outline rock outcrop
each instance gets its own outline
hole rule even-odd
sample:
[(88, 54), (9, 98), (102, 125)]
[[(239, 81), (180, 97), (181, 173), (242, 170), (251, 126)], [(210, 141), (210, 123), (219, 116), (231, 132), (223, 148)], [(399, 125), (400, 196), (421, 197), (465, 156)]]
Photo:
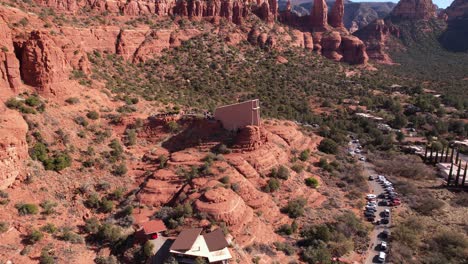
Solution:
[(3, 91), (4, 94), (8, 93), (9, 91), (4, 91), (2, 89), (10, 88), (10, 91), (10, 92), (14, 92), (20, 87), (21, 83), (21, 79), (19, 69), (19, 62), (14, 53), (14, 48), (11, 31), (7, 24), (3, 19), (0, 19), (0, 92)]
[(342, 0), (336, 0), (331, 11), (329, 18), (329, 23), (332, 27), (339, 28), (344, 28), (343, 18), (344, 16), (344, 1)]
[(18, 112), (7, 109), (2, 105), (0, 108), (0, 190), (8, 188), (22, 172), (23, 163), (28, 156), (28, 146), (26, 142), (26, 135), (28, 128), (27, 124)]
[(258, 126), (246, 126), (240, 130), (235, 139), (234, 148), (238, 149), (242, 151), (251, 151), (257, 149), (267, 142), (268, 138), (265, 130)]
[(338, 53), (341, 42), (341, 37), (340, 33), (336, 31), (331, 31), (333, 32), (327, 32), (322, 35), (321, 43), (322, 53), (324, 56), (335, 61), (340, 61), (342, 57), (342, 55)]
[(449, 20), (452, 20), (460, 18), (466, 16), (468, 16), (468, 1), (466, 0), (454, 0), (450, 6), (445, 10), (445, 12), (447, 15)]
[(344, 36), (342, 37), (341, 48), (343, 56), (343, 61), (344, 61), (350, 64), (365, 64), (367, 63), (369, 58), (366, 51), (366, 47), (364, 43), (358, 38), (354, 36)]
[(328, 8), (327, 4), (325, 0), (314, 0), (314, 4), (312, 8), (311, 15), (311, 25), (313, 29), (316, 29), (321, 30), (327, 28), (328, 24)]
[(21, 76), (25, 84), (37, 87), (39, 92), (48, 93), (50, 92), (55, 93), (51, 86), (51, 85), (68, 79), (69, 73), (69, 65), (66, 61), (62, 49), (49, 37), (47, 33), (38, 31), (33, 31), (26, 42), (17, 44), (19, 49), (21, 50)]
[(370, 59), (376, 60), (377, 62), (388, 64), (393, 62), (387, 52), (387, 48), (386, 43), (388, 39), (392, 36), (399, 37), (399, 29), (395, 26), (391, 25), (387, 25), (385, 21), (381, 19), (375, 21), (359, 31), (355, 32), (355, 34), (359, 39), (363, 40), (366, 46), (366, 51)]
[(397, 19), (424, 20), (427, 20), (436, 17), (436, 7), (431, 0), (401, 0), (397, 5), (392, 11), (390, 15), (392, 18)]

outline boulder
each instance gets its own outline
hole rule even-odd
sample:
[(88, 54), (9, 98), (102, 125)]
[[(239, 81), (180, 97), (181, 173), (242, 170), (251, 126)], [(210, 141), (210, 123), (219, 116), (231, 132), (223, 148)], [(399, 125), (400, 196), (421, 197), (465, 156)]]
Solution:
[(335, 61), (340, 61), (342, 57), (343, 56), (339, 53), (340, 49), (339, 49), (341, 42), (341, 36), (339, 32), (333, 31), (332, 32), (328, 32), (324, 34), (321, 41), (322, 53), (324, 56)]

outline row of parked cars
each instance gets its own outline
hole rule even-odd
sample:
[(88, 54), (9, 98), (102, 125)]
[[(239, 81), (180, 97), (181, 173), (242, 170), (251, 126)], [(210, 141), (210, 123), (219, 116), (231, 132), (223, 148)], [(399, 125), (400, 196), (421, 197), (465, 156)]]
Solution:
[(379, 203), (383, 206), (397, 206), (401, 204), (401, 199), (400, 201), (399, 195), (395, 190), (392, 183), (388, 180), (387, 180), (385, 176), (381, 175), (376, 175), (378, 176), (369, 176), (369, 180), (373, 181), (374, 180), (378, 181), (382, 186), (385, 192), (380, 194), (379, 194), (378, 198), (382, 199)]

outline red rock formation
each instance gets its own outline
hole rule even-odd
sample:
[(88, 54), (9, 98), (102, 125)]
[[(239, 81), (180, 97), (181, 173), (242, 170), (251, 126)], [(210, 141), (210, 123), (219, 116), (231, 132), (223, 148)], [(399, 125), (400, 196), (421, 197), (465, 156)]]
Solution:
[(363, 42), (358, 38), (354, 36), (343, 36), (342, 39), (341, 46), (343, 57), (343, 61), (344, 61), (350, 64), (366, 64), (368, 61), (368, 56), (366, 52), (366, 48)]
[(0, 110), (0, 190), (4, 189), (10, 186), (21, 173), (22, 171), (22, 164), (28, 156), (28, 147), (26, 141), (26, 135), (28, 128), (27, 124), (18, 112), (7, 109), (1, 103)]
[(336, 0), (333, 7), (329, 17), (329, 22), (332, 27), (340, 28), (344, 28), (343, 20), (344, 12), (344, 1), (342, 0)]
[(403, 19), (425, 20), (430, 19), (435, 17), (436, 11), (436, 7), (431, 0), (401, 0), (397, 5), (392, 11), (390, 15), (392, 18)]
[(32, 31), (29, 38), (22, 46), (21, 59), (21, 74), (23, 81), (27, 84), (38, 88), (38, 92), (55, 92), (51, 88), (51, 84), (60, 82), (68, 79), (69, 73), (69, 66), (65, 59), (63, 52), (46, 33), (38, 31)]
[[(2, 88), (9, 88), (13, 91), (15, 91), (20, 87), (21, 83), (19, 68), (19, 62), (14, 53), (14, 48), (11, 31), (7, 24), (0, 18), (0, 92)], [(7, 93), (7, 91), (1, 93)]]
[(247, 126), (242, 128), (236, 137), (235, 141), (234, 148), (239, 149), (243, 151), (251, 151), (257, 149), (269, 140), (268, 139), (265, 130), (258, 126)]
[(322, 30), (328, 27), (328, 9), (327, 4), (325, 0), (314, 0), (314, 4), (311, 13), (311, 24), (314, 30), (315, 29)]
[(313, 50), (314, 48), (314, 42), (312, 36), (312, 34), (308, 32), (305, 32), (304, 35), (304, 48), (306, 49)]
[(116, 54), (121, 55), (124, 59), (129, 60), (133, 60), (135, 52), (141, 44), (145, 41), (146, 37), (145, 32), (130, 30), (121, 30), (117, 38), (116, 45)]
[(341, 36), (339, 32), (333, 31), (332, 32), (328, 32), (324, 34), (323, 34), (321, 42), (322, 52), (323, 55), (328, 58), (336, 61), (340, 61), (342, 57), (342, 55), (338, 53), (341, 42)]
[(399, 37), (399, 30), (394, 26), (387, 26), (384, 20), (379, 19), (373, 22), (364, 28), (356, 32), (355, 35), (365, 42), (364, 43), (366, 46), (366, 51), (369, 57), (370, 58), (377, 61), (381, 63), (392, 63), (391, 59), (387, 53), (386, 48), (386, 42), (388, 38), (392, 35)]

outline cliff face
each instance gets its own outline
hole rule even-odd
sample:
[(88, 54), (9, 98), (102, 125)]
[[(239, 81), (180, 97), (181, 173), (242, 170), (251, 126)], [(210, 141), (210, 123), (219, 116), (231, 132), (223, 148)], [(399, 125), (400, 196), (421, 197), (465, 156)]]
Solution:
[(28, 129), (26, 122), (17, 111), (6, 109), (2, 104), (0, 107), (0, 190), (8, 188), (22, 172), (23, 162), (28, 156), (28, 147), (26, 141), (26, 133)]
[(328, 8), (327, 4), (325, 0), (314, 0), (314, 5), (312, 9), (310, 17), (311, 17), (311, 24), (313, 28), (315, 28), (322, 29), (327, 27), (328, 25)]
[(468, 0), (455, 0), (445, 11), (447, 18), (448, 26), (446, 31), (441, 35), (440, 41), (445, 48), (452, 51), (459, 52), (464, 52), (468, 51)]
[(329, 22), (332, 27), (341, 28), (339, 27), (344, 27), (343, 19), (344, 17), (344, 1), (342, 0), (336, 0), (331, 11), (329, 19)]
[(135, 16), (152, 14), (160, 16), (171, 16), (175, 15), (191, 17), (222, 17), (237, 24), (241, 24), (243, 19), (252, 11), (258, 14), (264, 21), (272, 22), (276, 19), (278, 12), (278, 5), (276, 0), (261, 0), (257, 1), (247, 0), (220, 0), (206, 1), (200, 0), (188, 1), (166, 0), (140, 1), (133, 0), (127, 1), (113, 1), (99, 0), (95, 1), (59, 0), (34, 0), (39, 4), (53, 8), (60, 11), (65, 11), (75, 13), (81, 8), (85, 7), (89, 9), (101, 12), (105, 11), (114, 14), (120, 14), (128, 16)]
[(26, 42), (18, 44), (18, 48), (21, 52), (21, 76), (25, 84), (27, 84), (38, 88), (40, 92), (48, 93), (49, 92), (55, 92), (51, 86), (52, 83), (57, 83), (68, 79), (69, 69), (69, 64), (66, 62), (64, 54), (62, 50), (46, 33), (38, 31), (33, 31)]
[(431, 0), (401, 0), (393, 10), (390, 15), (393, 18), (397, 19), (426, 20), (436, 17), (436, 7)]
[(0, 92), (4, 93), (13, 92), (17, 90), (21, 86), (21, 81), (19, 69), (19, 62), (15, 55), (14, 51), (14, 47), (12, 39), (12, 34), (10, 29), (7, 24), (4, 20), (0, 18)]

